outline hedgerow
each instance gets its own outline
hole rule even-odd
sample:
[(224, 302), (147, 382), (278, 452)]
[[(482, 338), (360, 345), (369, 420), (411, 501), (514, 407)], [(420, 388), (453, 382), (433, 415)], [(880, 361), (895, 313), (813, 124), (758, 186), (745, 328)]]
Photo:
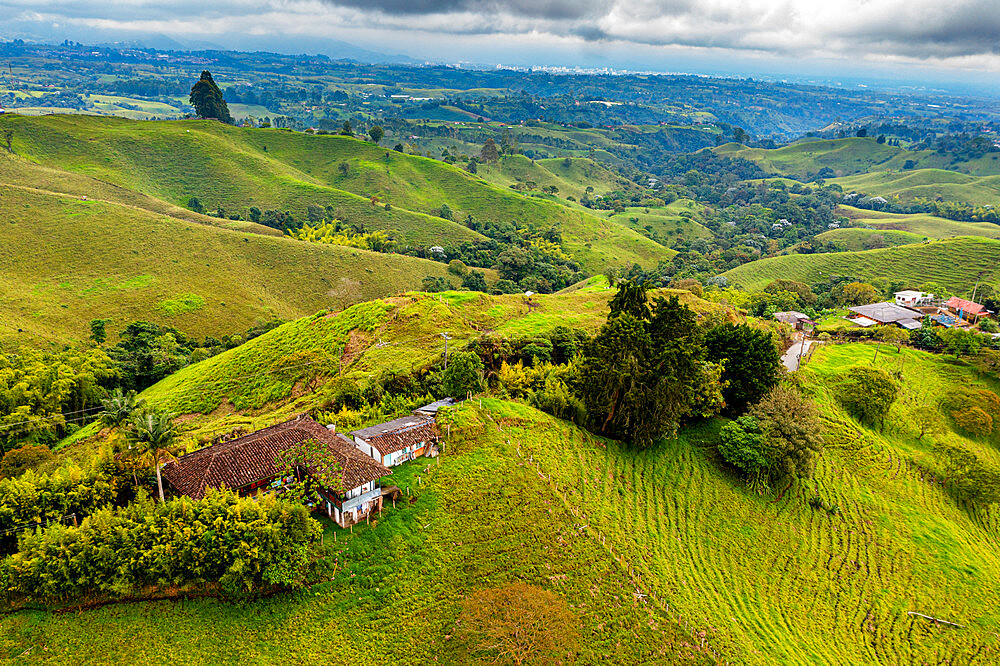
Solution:
[(140, 594), (151, 589), (198, 584), (217, 584), (220, 595), (230, 598), (245, 598), (275, 587), (288, 587), (303, 583), (311, 557), (310, 543), (321, 534), (319, 524), (310, 518), (304, 505), (285, 503), (267, 495), (260, 499), (242, 498), (230, 491), (212, 491), (202, 500), (179, 498), (157, 505), (144, 497), (124, 508), (99, 510), (76, 527), (58, 524), (20, 537), (19, 552), (0, 562), (0, 588), (8, 600), (54, 601), (92, 597), (115, 597)]

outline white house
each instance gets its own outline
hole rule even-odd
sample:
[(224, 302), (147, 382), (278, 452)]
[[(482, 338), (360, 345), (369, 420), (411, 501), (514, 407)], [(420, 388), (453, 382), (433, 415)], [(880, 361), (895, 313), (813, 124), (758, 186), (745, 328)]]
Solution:
[(904, 290), (894, 294), (896, 304), (905, 307), (915, 307), (929, 305), (934, 298), (934, 294), (913, 290)]
[(391, 467), (423, 455), (428, 452), (428, 448), (439, 441), (439, 434), (435, 420), (424, 415), (415, 414), (352, 432), (351, 435), (357, 448), (385, 467)]

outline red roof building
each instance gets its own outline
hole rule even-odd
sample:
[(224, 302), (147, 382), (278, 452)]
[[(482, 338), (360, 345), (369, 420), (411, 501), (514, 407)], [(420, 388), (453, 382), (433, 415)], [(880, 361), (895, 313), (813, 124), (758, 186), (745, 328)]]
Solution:
[(393, 472), (357, 449), (351, 440), (334, 432), (303, 414), (296, 418), (243, 436), (189, 453), (163, 466), (162, 477), (178, 492), (196, 499), (202, 498), (208, 489), (224, 487), (245, 495), (280, 488), (286, 480), (278, 478), (280, 470), (276, 460), (280, 453), (307, 440), (314, 440), (325, 444), (339, 465), (344, 493), (324, 488), (317, 489), (325, 500), (327, 514), (344, 528), (362, 519), (370, 512), (381, 508), (381, 489), (379, 479)]
[(946, 302), (946, 306), (949, 311), (963, 319), (973, 322), (977, 321), (981, 317), (990, 314), (988, 310), (983, 305), (957, 297), (951, 297)]

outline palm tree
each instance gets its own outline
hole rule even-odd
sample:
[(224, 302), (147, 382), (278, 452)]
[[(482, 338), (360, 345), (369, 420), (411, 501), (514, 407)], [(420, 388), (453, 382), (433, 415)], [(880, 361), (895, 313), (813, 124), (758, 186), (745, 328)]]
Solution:
[(129, 434), (130, 449), (134, 446), (137, 453), (150, 455), (155, 469), (160, 500), (162, 504), (165, 500), (159, 462), (161, 452), (173, 444), (177, 435), (176, 427), (172, 420), (172, 415), (166, 412), (156, 412), (142, 410), (133, 417)]
[(101, 423), (104, 427), (117, 427), (132, 420), (134, 414), (143, 407), (145, 401), (137, 398), (134, 390), (124, 394), (121, 388), (116, 388), (107, 399), (103, 399), (101, 402), (104, 409), (99, 416)]

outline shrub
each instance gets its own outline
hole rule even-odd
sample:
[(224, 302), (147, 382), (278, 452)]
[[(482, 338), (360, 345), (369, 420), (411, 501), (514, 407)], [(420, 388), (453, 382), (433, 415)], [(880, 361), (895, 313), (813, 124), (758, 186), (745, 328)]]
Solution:
[[(99, 509), (119, 502), (119, 495), (124, 491), (132, 492), (133, 479), (112, 460), (102, 460), (89, 470), (69, 465), (49, 474), (42, 474), (29, 470), (17, 477), (0, 480), (0, 530), (7, 530), (35, 522), (58, 521), (74, 513), (79, 517), (91, 514)], [(0, 550), (10, 552), (15, 546), (13, 531), (0, 542)]]
[(962, 410), (953, 411), (951, 415), (957, 426), (968, 433), (978, 436), (987, 436), (993, 431), (993, 418), (981, 408), (973, 406)]
[(30, 469), (36, 469), (40, 466), (54, 459), (54, 455), (47, 447), (29, 444), (6, 452), (0, 462), (0, 477), (6, 478), (18, 476)]
[(302, 583), (311, 557), (309, 545), (320, 533), (319, 524), (310, 518), (304, 506), (279, 501), (271, 495), (257, 499), (241, 498), (232, 491), (210, 491), (202, 501), (181, 498), (157, 505), (143, 498), (123, 509), (100, 509), (77, 527), (57, 525), (21, 537), (19, 552), (0, 563), (0, 575), (8, 599), (61, 600), (95, 595), (120, 596), (140, 593), (151, 587), (178, 586), (195, 583), (216, 582), (224, 596), (235, 598), (252, 596), (272, 587), (290, 587)]
[(724, 460), (742, 472), (750, 484), (766, 483), (768, 474), (769, 462), (765, 452), (765, 437), (757, 419), (747, 414), (725, 424), (721, 429), (718, 450)]
[(463, 602), (459, 619), (460, 633), (472, 652), (493, 663), (527, 664), (532, 663), (566, 663), (574, 661), (571, 657), (579, 638), (579, 620), (563, 598), (552, 592), (517, 582), (500, 588), (481, 590), (474, 593)]
[(449, 262), (447, 269), (448, 272), (457, 276), (463, 276), (467, 273), (468, 269), (467, 265), (462, 261), (458, 259), (454, 259)]
[(898, 383), (888, 373), (878, 368), (862, 366), (850, 369), (843, 375), (843, 379), (838, 388), (838, 399), (850, 413), (861, 422), (868, 425), (882, 425), (887, 414), (898, 396), (900, 388)]

